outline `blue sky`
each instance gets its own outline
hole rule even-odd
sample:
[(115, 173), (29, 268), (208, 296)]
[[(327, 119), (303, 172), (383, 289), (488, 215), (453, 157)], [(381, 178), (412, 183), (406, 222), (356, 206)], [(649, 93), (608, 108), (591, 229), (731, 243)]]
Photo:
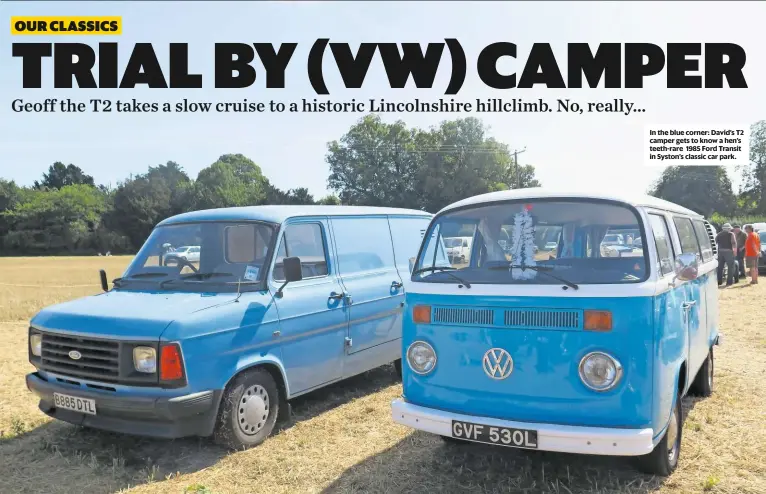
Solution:
[[(37, 101), (47, 98), (102, 98), (174, 103), (185, 98), (196, 101), (295, 101), (316, 96), (307, 79), (305, 62), (311, 45), (318, 36), (352, 44), (354, 50), (360, 42), (438, 42), (447, 37), (459, 38), (467, 53), (470, 73), (457, 99), (468, 101), (493, 97), (533, 99), (568, 98), (583, 102), (624, 98), (647, 110), (637, 114), (480, 114), (493, 136), (515, 148), (527, 148), (519, 157), (522, 163), (535, 165), (543, 185), (561, 187), (582, 183), (630, 193), (644, 192), (661, 170), (643, 166), (642, 140), (644, 124), (748, 124), (766, 118), (766, 44), (762, 43), (766, 2), (535, 3), (381, 2), (310, 3), (306, 2), (137, 2), (43, 2), (37, 3), (1, 2), (0, 12), (5, 20), (14, 15), (122, 15), (124, 24), (120, 45), (120, 68), (124, 67), (134, 42), (152, 42), (167, 75), (167, 47), (169, 42), (189, 42), (191, 70), (203, 74), (205, 88), (197, 90), (101, 89), (52, 90), (51, 60), (44, 62), (42, 90), (21, 88), (21, 60), (11, 57), (11, 42), (82, 42), (115, 41), (115, 37), (12, 37), (7, 26), (0, 31), (0, 117), (0, 176), (31, 185), (55, 160), (78, 165), (100, 182), (115, 184), (130, 174), (144, 173), (148, 166), (177, 160), (192, 177), (225, 153), (243, 153), (255, 161), (274, 184), (282, 188), (306, 187), (317, 196), (325, 195), (328, 167), (324, 160), (327, 142), (339, 138), (362, 114), (161, 114), (20, 114), (10, 111), (13, 99)], [(745, 72), (749, 89), (695, 90), (665, 89), (664, 72), (641, 90), (572, 89), (490, 90), (475, 76), (475, 60), (482, 47), (497, 41), (517, 42), (520, 61), (499, 63), (500, 71), (521, 70), (521, 62), (534, 42), (551, 42), (563, 71), (566, 42), (732, 42), (742, 44), (748, 56)], [(298, 46), (286, 73), (287, 89), (266, 89), (263, 68), (256, 62), (257, 79), (250, 89), (213, 90), (213, 48), (215, 42), (298, 42)], [(384, 98), (389, 100), (434, 99), (442, 97), (451, 65), (443, 62), (433, 90), (417, 90), (411, 82), (405, 89), (390, 89), (377, 54), (362, 89), (344, 89), (330, 57), (325, 57), (326, 80), (333, 100)], [(385, 121), (401, 119), (411, 126), (429, 127), (455, 114), (385, 114)]]

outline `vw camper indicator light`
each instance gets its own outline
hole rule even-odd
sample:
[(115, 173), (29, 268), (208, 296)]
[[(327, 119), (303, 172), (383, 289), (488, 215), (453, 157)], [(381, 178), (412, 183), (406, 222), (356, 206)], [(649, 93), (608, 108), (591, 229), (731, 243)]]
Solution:
[(33, 356), (40, 357), (41, 355), (42, 335), (38, 333), (32, 333), (30, 336), (29, 341), (31, 352)]
[(410, 345), (407, 351), (407, 360), (409, 367), (417, 374), (424, 375), (432, 372), (435, 367), (437, 359), (436, 354), (431, 345), (423, 341), (416, 341)]
[(585, 356), (581, 361), (579, 367), (579, 374), (582, 381), (586, 386), (592, 390), (600, 392), (606, 391), (615, 387), (622, 377), (623, 369), (620, 363), (613, 357), (605, 353), (599, 352), (592, 352)]
[(157, 368), (157, 360), (156, 349), (149, 347), (135, 347), (133, 350), (133, 357), (134, 367), (138, 372), (147, 373), (155, 373)]

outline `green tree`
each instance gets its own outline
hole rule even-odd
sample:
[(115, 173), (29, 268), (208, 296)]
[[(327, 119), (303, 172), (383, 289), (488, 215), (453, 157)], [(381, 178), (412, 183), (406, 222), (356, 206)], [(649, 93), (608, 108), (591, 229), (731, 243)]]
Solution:
[(81, 184), (91, 186), (95, 186), (93, 177), (84, 173), (82, 169), (72, 164), (66, 165), (60, 162), (56, 162), (49, 167), (48, 173), (44, 174), (42, 182), (34, 181), (34, 188), (39, 189), (49, 188), (50, 189), (59, 189), (65, 186)]
[(221, 156), (215, 163), (200, 171), (195, 184), (195, 200), (194, 205), (196, 209), (204, 209), (264, 204), (273, 190), (269, 182), (263, 175), (259, 166), (242, 154), (229, 154)]
[(750, 145), (750, 162), (748, 166), (744, 167), (745, 186), (740, 197), (740, 203), (744, 213), (753, 213), (762, 215), (766, 214), (766, 120), (761, 120), (751, 126)]
[(4, 238), (3, 242), (5, 250), (26, 253), (54, 254), (59, 253), (75, 253), (95, 251), (94, 235), (99, 227), (102, 215), (107, 210), (107, 200), (102, 191), (89, 185), (77, 184), (50, 190), (29, 190), (22, 194), (21, 200), (12, 211), (4, 213), (11, 223), (11, 229)]
[(719, 166), (673, 166), (665, 169), (660, 177), (653, 185), (649, 193), (654, 196), (676, 203), (708, 217), (715, 212), (729, 217), (734, 212), (736, 205), (736, 198), (732, 189), (732, 184), (724, 168)]
[(341, 201), (340, 200), (337, 196), (333, 195), (327, 195), (319, 200), (316, 204), (325, 205), (341, 205)]
[(329, 187), (338, 193), (343, 204), (383, 205), (436, 211), (448, 204), (467, 197), (496, 190), (536, 186), (540, 184), (534, 177), (534, 166), (519, 167), (514, 161), (508, 146), (488, 137), (486, 127), (475, 117), (444, 122), (436, 128), (428, 130), (408, 129), (401, 120), (391, 124), (383, 123), (379, 116), (374, 114), (363, 117), (338, 141), (329, 142), (326, 160), (330, 166)]
[(130, 245), (135, 249), (140, 247), (156, 224), (168, 217), (189, 210), (193, 193), (191, 180), (178, 163), (170, 161), (163, 165), (149, 168), (147, 173), (127, 180), (118, 186), (113, 195), (113, 206), (105, 221), (108, 227), (129, 239)]

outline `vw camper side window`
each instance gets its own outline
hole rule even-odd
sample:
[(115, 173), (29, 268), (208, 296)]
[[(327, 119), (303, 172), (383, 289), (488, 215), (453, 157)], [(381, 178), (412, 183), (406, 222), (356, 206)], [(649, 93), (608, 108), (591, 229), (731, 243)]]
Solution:
[(284, 281), (284, 274), (282, 261), (286, 257), (300, 257), (301, 263), (303, 278), (314, 278), (328, 275), (328, 266), (322, 227), (317, 223), (304, 223), (302, 224), (288, 225), (281, 240), (273, 272), (274, 281)]
[(701, 247), (703, 261), (710, 261), (713, 257), (712, 243), (702, 220), (697, 219), (692, 221), (698, 242)]
[(661, 276), (663, 276), (674, 272), (674, 254), (669, 232), (665, 218), (656, 214), (649, 214), (650, 223), (655, 241), (659, 264), (658, 269)]
[(701, 253), (699, 244), (693, 228), (691, 220), (688, 218), (678, 217), (674, 217), (673, 221), (676, 227), (683, 254), (694, 254), (699, 258), (701, 258)]

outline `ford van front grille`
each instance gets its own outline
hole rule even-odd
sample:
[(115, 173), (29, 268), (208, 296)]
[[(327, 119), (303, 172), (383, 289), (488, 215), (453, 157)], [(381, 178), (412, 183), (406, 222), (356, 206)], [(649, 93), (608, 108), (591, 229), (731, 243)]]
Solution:
[(470, 308), (448, 307), (432, 307), (432, 322), (448, 325), (495, 327), (548, 330), (582, 330), (583, 320), (582, 310), (578, 309), (508, 308)]
[(42, 333), (42, 348), (41, 367), (45, 370), (63, 375), (106, 382), (117, 382), (119, 378), (119, 343), (115, 341), (87, 338), (56, 334)]

